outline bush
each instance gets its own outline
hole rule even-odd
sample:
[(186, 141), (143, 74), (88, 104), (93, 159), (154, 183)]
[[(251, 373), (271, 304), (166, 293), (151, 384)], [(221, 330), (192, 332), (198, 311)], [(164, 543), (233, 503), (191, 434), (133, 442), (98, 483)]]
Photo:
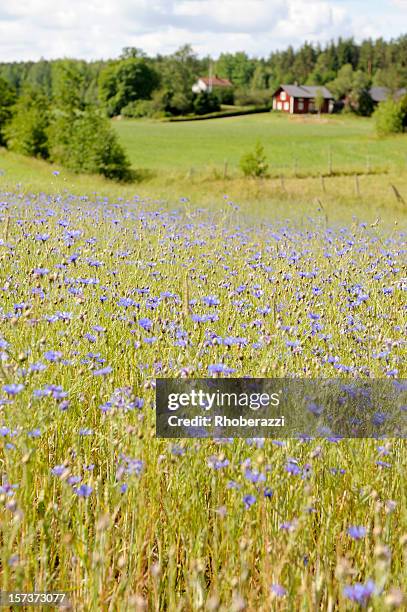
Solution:
[(240, 161), (240, 167), (243, 172), (244, 176), (257, 177), (263, 177), (267, 175), (268, 167), (267, 160), (264, 149), (263, 145), (257, 143), (254, 151), (244, 155)]
[(234, 89), (230, 87), (217, 87), (214, 92), (220, 103), (220, 104), (229, 105), (233, 105), (234, 103)]
[(108, 119), (101, 114), (96, 108), (91, 107), (84, 111), (77, 111), (73, 113), (56, 112), (49, 131), (51, 159), (76, 172), (95, 173), (101, 174), (108, 178), (119, 180), (130, 180), (132, 176), (129, 162), (123, 149), (119, 143)]
[(374, 108), (374, 104), (372, 99), (368, 90), (364, 89), (355, 89), (350, 92), (344, 103), (344, 108), (345, 112), (350, 112), (354, 113), (358, 115), (367, 117), (372, 115)]
[(266, 106), (271, 106), (272, 102), (272, 90), (255, 90), (249, 91), (243, 90), (239, 90), (235, 92), (234, 100), (236, 106), (257, 106), (261, 107)]
[(121, 109), (121, 114), (125, 117), (132, 118), (151, 117), (155, 114), (155, 110), (153, 101), (149, 100), (139, 100), (130, 103)]
[(28, 87), (22, 94), (13, 108), (13, 114), (10, 122), (4, 132), (7, 145), (9, 149), (22, 154), (37, 157), (47, 158), (49, 156), (48, 141), (48, 136), (47, 132), (49, 124), (48, 102), (46, 97), (41, 93)]
[(378, 135), (382, 136), (394, 133), (399, 133), (403, 131), (403, 117), (401, 104), (396, 102), (392, 99), (389, 99), (381, 103), (380, 103), (374, 113), (374, 118)]
[(201, 92), (195, 97), (193, 104), (193, 108), (196, 115), (202, 115), (219, 111), (221, 107), (218, 99), (216, 95), (212, 93), (208, 92)]

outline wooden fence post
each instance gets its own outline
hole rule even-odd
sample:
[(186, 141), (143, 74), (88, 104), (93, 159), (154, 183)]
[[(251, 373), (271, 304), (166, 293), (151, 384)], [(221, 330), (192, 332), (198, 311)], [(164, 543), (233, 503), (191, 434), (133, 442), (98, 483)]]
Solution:
[(354, 175), (355, 181), (355, 192), (358, 197), (360, 197), (360, 189), (359, 178), (357, 174)]

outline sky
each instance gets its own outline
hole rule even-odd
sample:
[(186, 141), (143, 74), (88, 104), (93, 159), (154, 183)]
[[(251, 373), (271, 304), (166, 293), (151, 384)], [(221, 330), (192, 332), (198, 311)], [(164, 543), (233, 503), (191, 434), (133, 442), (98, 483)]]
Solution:
[(290, 44), (297, 48), (305, 41), (323, 43), (336, 38), (353, 36), (357, 41), (370, 37), (394, 38), (407, 32), (407, 0), (13, 0), (0, 0), (0, 61), (35, 60), (42, 58), (74, 57), (88, 60), (117, 57), (126, 45), (140, 48), (150, 55), (171, 53), (188, 42), (201, 57), (208, 54), (215, 58), (222, 52), (246, 51), (250, 56), (267, 57), (272, 50), (283, 49)]

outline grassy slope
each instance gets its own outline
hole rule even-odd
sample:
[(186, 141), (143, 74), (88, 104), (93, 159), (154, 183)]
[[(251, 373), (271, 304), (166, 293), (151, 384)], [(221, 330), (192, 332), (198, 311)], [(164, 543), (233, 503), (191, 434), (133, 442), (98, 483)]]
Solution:
[(407, 167), (407, 140), (404, 136), (379, 140), (375, 135), (372, 120), (344, 116), (332, 117), (290, 117), (267, 113), (258, 115), (220, 119), (209, 121), (181, 123), (171, 123), (142, 120), (129, 120), (115, 121), (114, 125), (135, 167), (169, 171), (174, 169), (187, 171), (191, 168), (202, 172), (210, 167), (222, 167), (227, 159), (230, 172), (237, 168), (241, 155), (251, 149), (258, 139), (265, 147), (272, 172), (288, 174), (296, 171), (300, 173), (327, 172), (329, 165), (329, 150), (331, 149), (333, 170), (365, 170), (369, 165), (373, 168), (398, 169)]
[(298, 219), (309, 215), (313, 216), (318, 210), (321, 215), (327, 214), (329, 221), (350, 222), (354, 216), (371, 223), (379, 216), (386, 225), (405, 221), (407, 206), (397, 201), (391, 187), (393, 183), (407, 202), (407, 172), (377, 175), (362, 176), (358, 179), (360, 195), (356, 193), (355, 177), (347, 176), (325, 178), (323, 186), (319, 178), (285, 178), (283, 185), (280, 179), (254, 180), (239, 177), (224, 179), (213, 174), (188, 176), (185, 172), (163, 172), (150, 180), (128, 185), (122, 185), (106, 180), (99, 176), (77, 175), (59, 167), (60, 176), (53, 175), (55, 167), (45, 162), (13, 154), (0, 148), (0, 192), (18, 190), (25, 193), (30, 192), (60, 193), (66, 191), (78, 195), (85, 194), (91, 196), (96, 193), (111, 198), (133, 198), (137, 195), (143, 198), (159, 199), (172, 206), (179, 203), (180, 198), (187, 197), (193, 205), (208, 206), (219, 211), (228, 200), (238, 204), (246, 215), (260, 217), (266, 221), (273, 217), (286, 217)]

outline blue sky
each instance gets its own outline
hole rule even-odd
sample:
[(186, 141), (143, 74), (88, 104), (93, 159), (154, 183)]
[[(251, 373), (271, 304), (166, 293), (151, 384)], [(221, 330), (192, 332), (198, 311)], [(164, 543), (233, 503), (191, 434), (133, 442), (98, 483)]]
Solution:
[(306, 40), (324, 43), (332, 38), (354, 36), (357, 41), (367, 37), (383, 37), (388, 39), (407, 32), (407, 0), (87, 0), (18, 0), (11, 2), (0, 0), (0, 61), (64, 57), (79, 57), (87, 59), (116, 57), (124, 46), (136, 46), (151, 54), (173, 52), (184, 43), (191, 43), (200, 56), (209, 53), (216, 57), (220, 52), (246, 50), (250, 55), (267, 56), (272, 50), (284, 48), (290, 44), (297, 47)]

